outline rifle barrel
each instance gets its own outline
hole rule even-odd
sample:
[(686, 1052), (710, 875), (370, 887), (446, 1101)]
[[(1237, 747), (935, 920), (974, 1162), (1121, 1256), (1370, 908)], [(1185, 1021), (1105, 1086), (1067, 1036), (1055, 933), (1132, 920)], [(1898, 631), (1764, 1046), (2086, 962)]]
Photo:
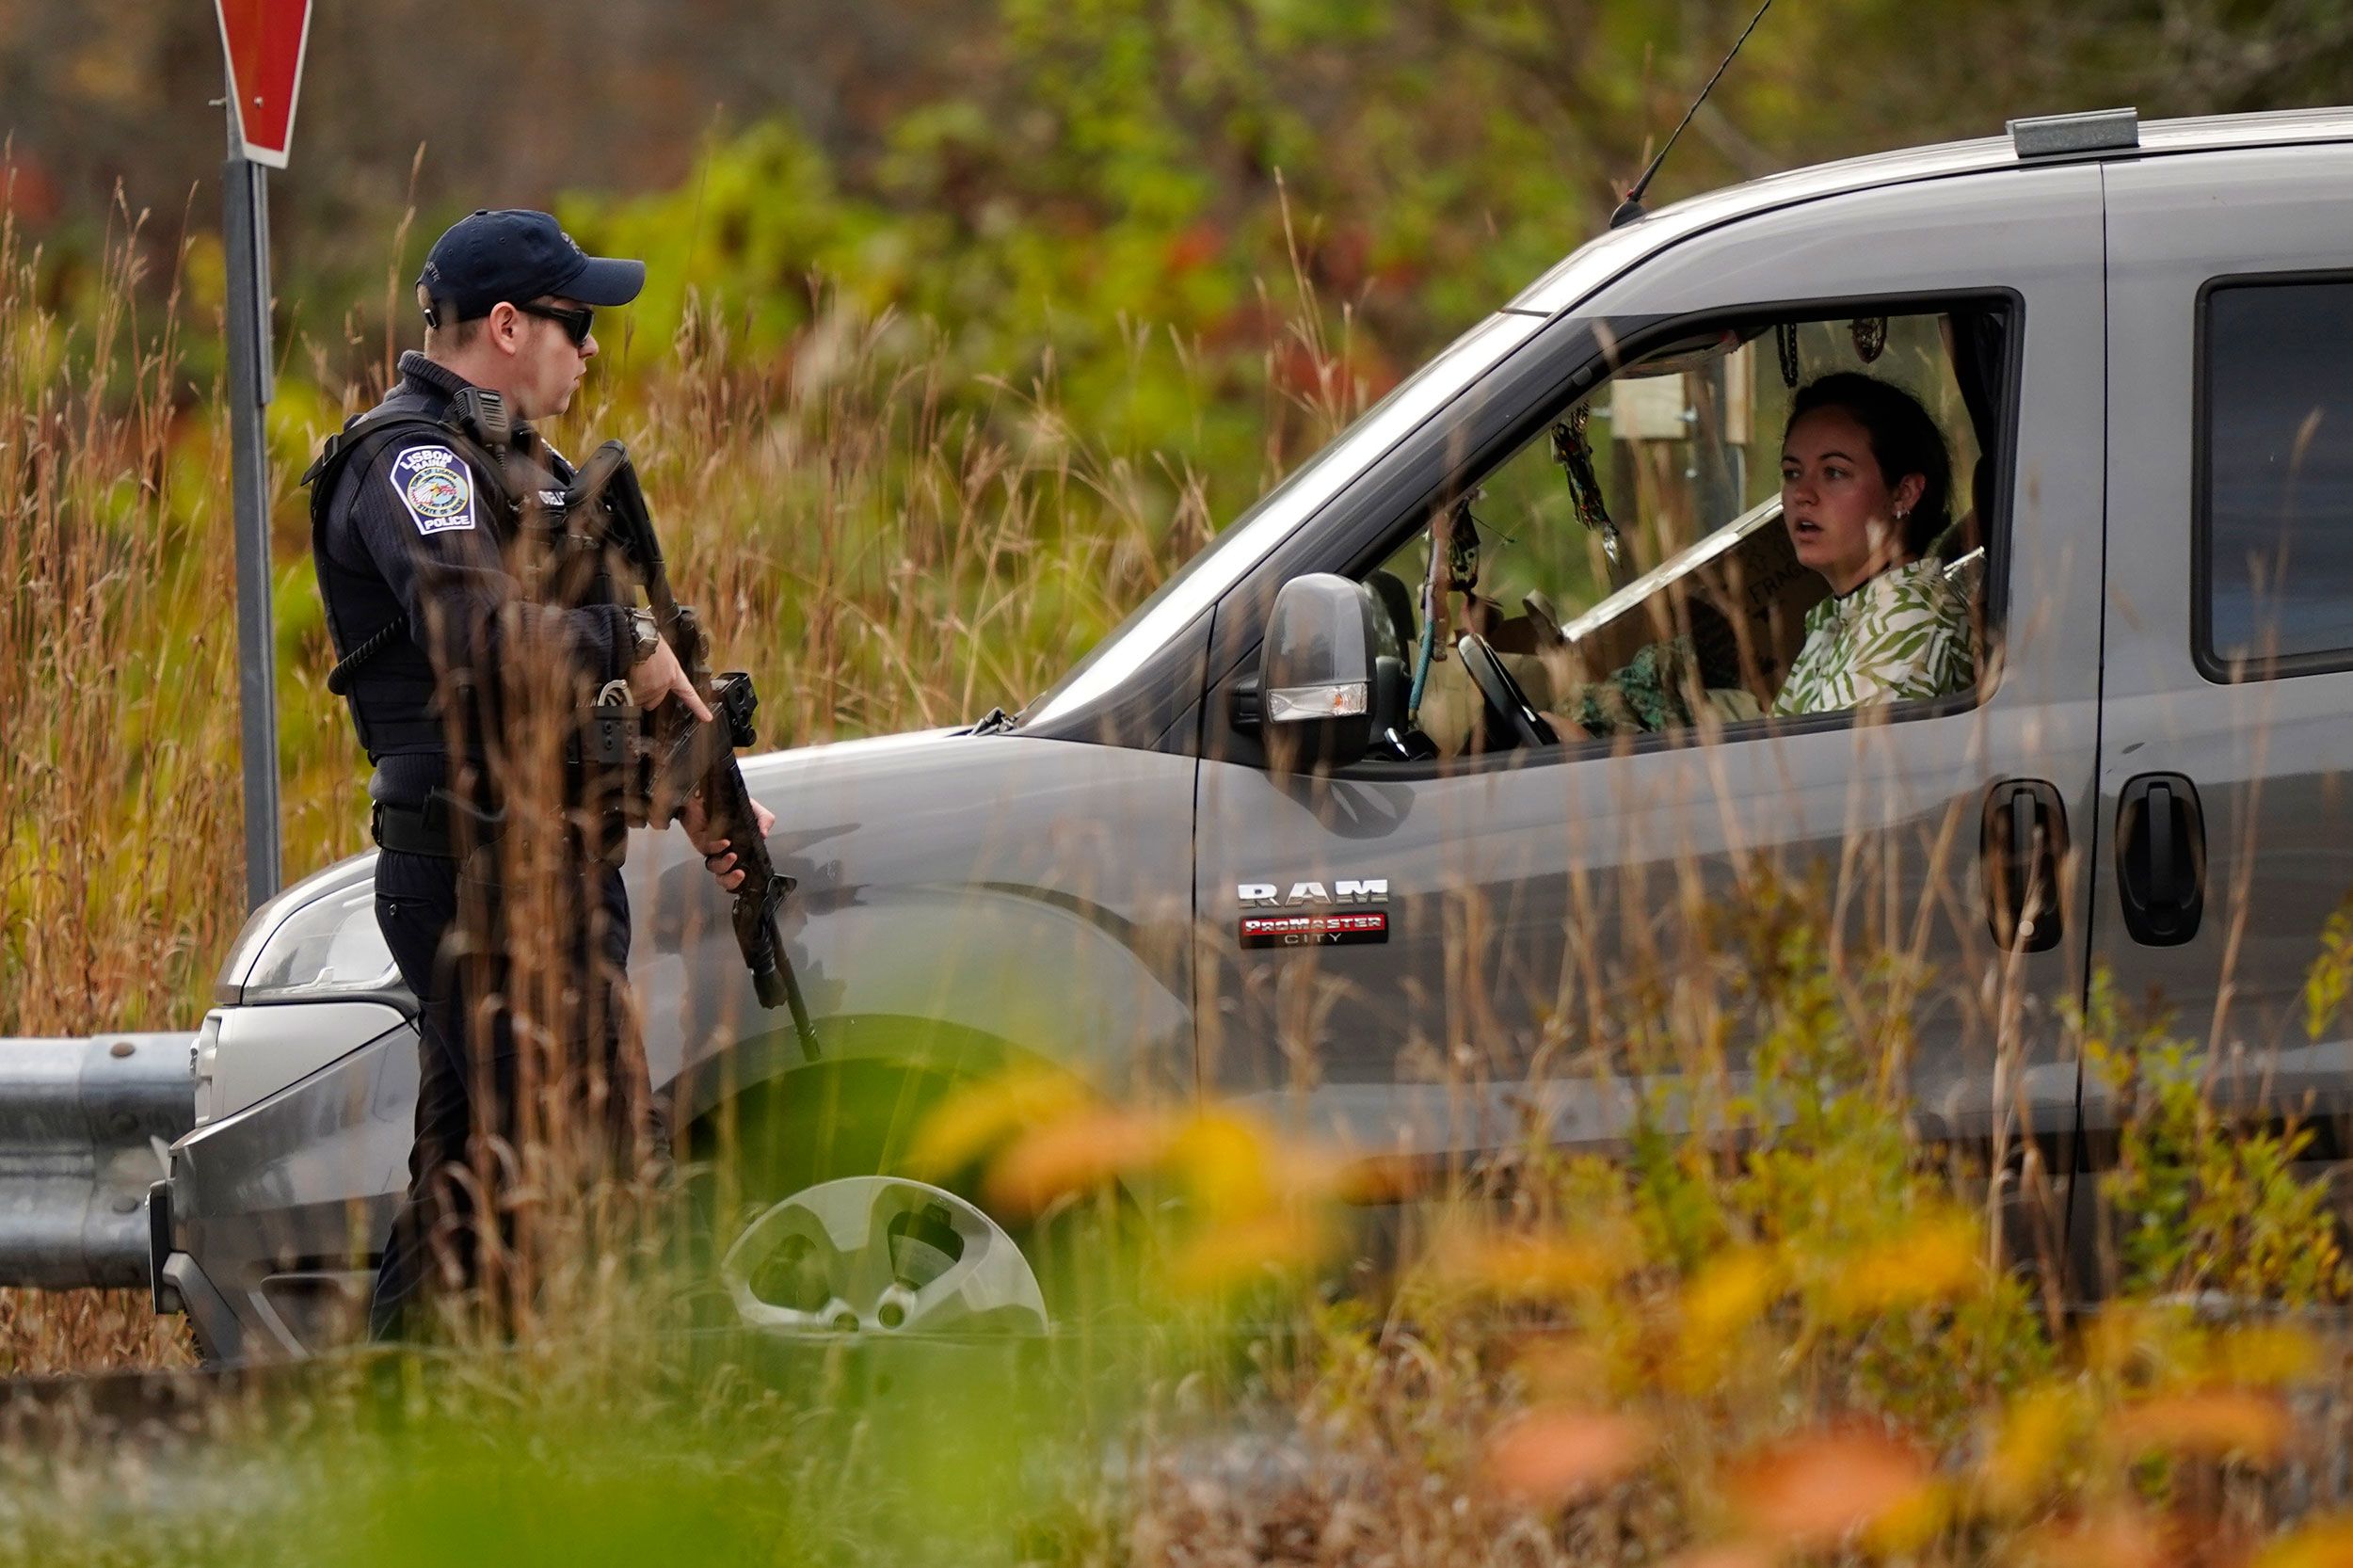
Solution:
[(732, 744), (731, 728), (715, 696), (708, 643), (691, 609), (678, 603), (670, 584), (660, 542), (632, 462), (623, 443), (608, 440), (582, 466), (568, 500), (601, 509), (612, 536), (640, 577), (660, 633), (682, 666), (695, 692), (714, 715), (709, 722), (686, 717), (681, 734), (703, 750), (698, 783), (710, 826), (728, 841), (743, 879), (732, 896), (735, 935), (763, 1007), (789, 1006), (795, 1033), (808, 1059), (818, 1057), (817, 1039), (777, 923), (782, 903), (795, 884), (776, 871), (758, 824), (757, 811)]

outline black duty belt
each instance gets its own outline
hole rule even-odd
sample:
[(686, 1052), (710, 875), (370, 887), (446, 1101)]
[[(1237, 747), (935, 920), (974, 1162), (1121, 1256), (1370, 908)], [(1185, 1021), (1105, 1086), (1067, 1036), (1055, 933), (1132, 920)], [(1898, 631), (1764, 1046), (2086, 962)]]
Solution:
[(472, 843), (476, 848), (496, 839), (504, 827), (504, 814), (484, 813), (437, 790), (421, 808), (379, 802), (372, 806), (371, 832), (376, 841), (383, 850), (449, 859), (459, 858), (453, 830), (456, 818), (461, 815), (472, 824)]

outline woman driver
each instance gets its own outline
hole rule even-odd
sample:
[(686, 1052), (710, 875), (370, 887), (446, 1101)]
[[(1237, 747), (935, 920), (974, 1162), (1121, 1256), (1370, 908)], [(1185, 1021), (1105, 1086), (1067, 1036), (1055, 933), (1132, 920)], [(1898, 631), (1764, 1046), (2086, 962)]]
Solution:
[(1969, 605), (1927, 549), (1949, 522), (1950, 463), (1941, 432), (1918, 401), (1896, 386), (1860, 373), (1837, 373), (1816, 379), (1797, 393), (1783, 451), (1783, 520), (1801, 563), (1824, 577), (1831, 594), (1805, 616), (1805, 639), (1774, 701), (1772, 712), (1785, 715), (1815, 713), (1951, 694), (1967, 688), (1974, 676)]
[[(1869, 376), (1844, 371), (1820, 377), (1798, 392), (1784, 441), (1782, 517), (1800, 562), (1824, 578), (1831, 595), (1806, 613), (1803, 640), (1770, 710), (1781, 716), (1825, 712), (1961, 692), (1975, 678), (1969, 601), (1926, 552), (1949, 522), (1950, 462), (1940, 429), (1911, 393)], [(1580, 686), (1562, 680), (1574, 699), (1545, 716), (1561, 736), (1652, 731), (1689, 726), (1695, 698), (1726, 721), (1759, 717), (1756, 698), (1737, 688), (1698, 690), (1688, 637), (1651, 645), (1606, 680)]]

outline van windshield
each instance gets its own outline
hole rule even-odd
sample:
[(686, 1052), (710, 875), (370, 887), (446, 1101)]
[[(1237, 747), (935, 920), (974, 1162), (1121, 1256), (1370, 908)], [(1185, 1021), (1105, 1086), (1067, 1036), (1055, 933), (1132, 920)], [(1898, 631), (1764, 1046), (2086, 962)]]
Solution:
[(1022, 724), (1054, 720), (1074, 713), (1117, 687), (1334, 496), (1372, 460), (1402, 439), (1545, 324), (1541, 316), (1506, 312), (1488, 317), (1392, 391), (1341, 435), (1276, 486), (1173, 576), (1049, 691), (1023, 711)]

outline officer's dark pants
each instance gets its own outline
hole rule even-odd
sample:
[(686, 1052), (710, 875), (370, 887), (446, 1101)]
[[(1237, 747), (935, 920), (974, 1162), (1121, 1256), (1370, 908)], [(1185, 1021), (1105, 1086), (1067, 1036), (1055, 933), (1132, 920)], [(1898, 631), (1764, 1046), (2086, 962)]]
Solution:
[[(380, 853), (376, 874), (376, 913), (392, 954), (421, 1006), (420, 1082), (408, 1191), (393, 1224), (370, 1308), (370, 1333), (376, 1339), (404, 1337), (421, 1327), (416, 1308), (445, 1281), (465, 1289), (481, 1284), (483, 1175), (493, 1183), (487, 1199), (497, 1205), (496, 1178), (515, 1139), (519, 1057), (507, 986), (514, 968), (500, 888), (445, 858), (388, 851)], [(580, 1041), (561, 1068), (583, 1090), (598, 1068), (606, 1090), (601, 1112), (582, 1111), (602, 1116), (615, 1158), (626, 1161), (648, 1134), (659, 1146), (660, 1120), (650, 1115), (642, 1063), (623, 1050), (621, 977), (631, 940), (626, 895), (618, 870), (594, 864), (579, 873), (578, 917), (559, 938), (582, 1000), (602, 985), (601, 1005), (580, 1007), (568, 1024), (598, 1037)]]

